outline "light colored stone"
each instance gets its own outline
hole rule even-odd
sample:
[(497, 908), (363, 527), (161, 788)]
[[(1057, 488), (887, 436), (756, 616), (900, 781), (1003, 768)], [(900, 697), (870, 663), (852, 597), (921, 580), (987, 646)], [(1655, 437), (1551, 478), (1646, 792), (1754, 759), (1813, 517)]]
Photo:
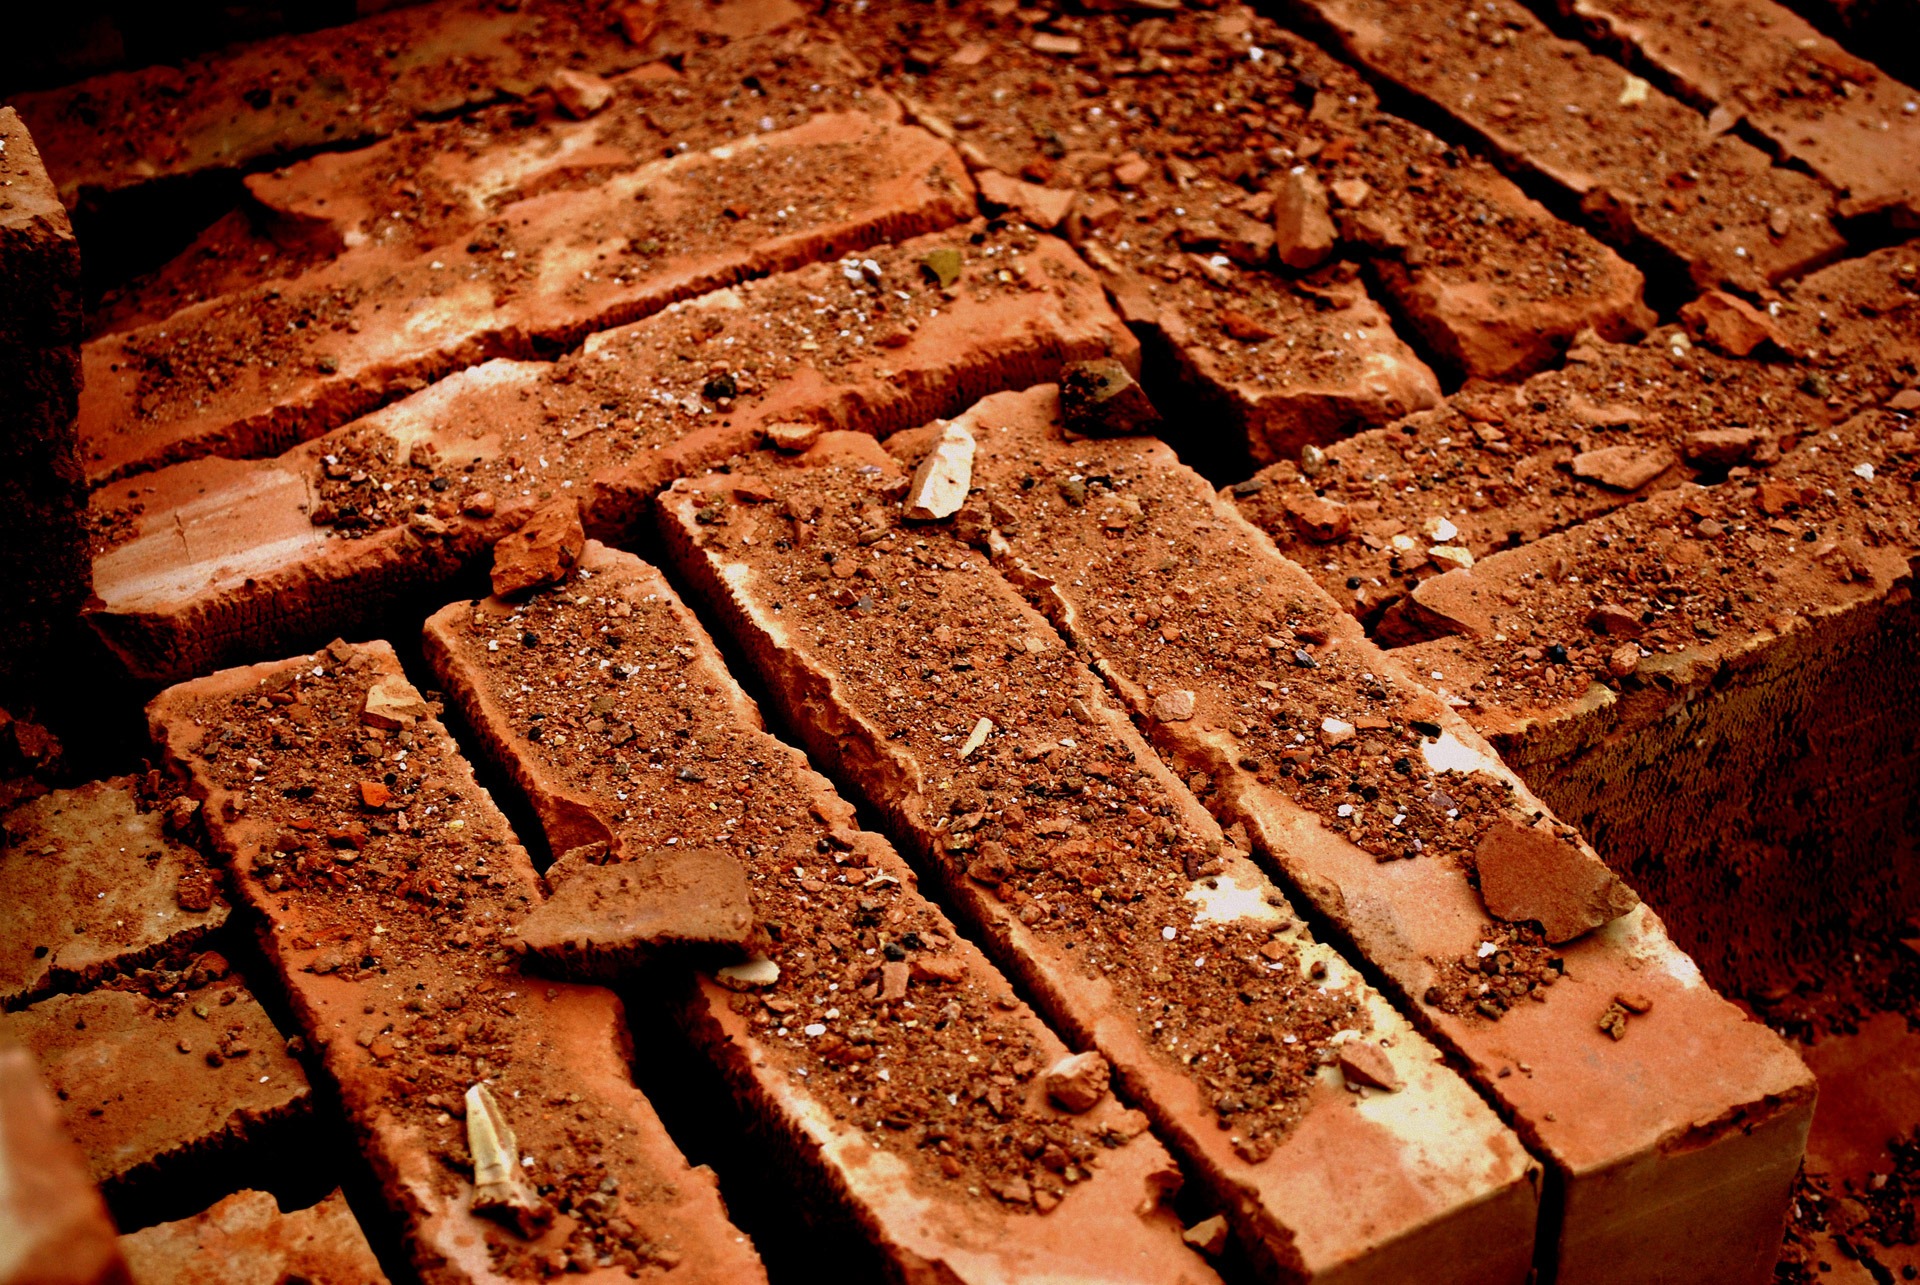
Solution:
[(516, 1136), (497, 1100), (485, 1085), (475, 1084), (465, 1092), (465, 1111), (469, 1152), (473, 1167), (472, 1208), (477, 1212), (492, 1214), (524, 1236), (531, 1236), (551, 1222), (552, 1212), (524, 1176), (519, 1160)]
[(1617, 445), (1584, 452), (1575, 456), (1571, 463), (1573, 475), (1619, 491), (1627, 492), (1640, 489), (1671, 468), (1676, 461), (1672, 452), (1664, 448), (1647, 448), (1631, 445)]
[(1099, 1052), (1089, 1051), (1063, 1057), (1044, 1073), (1044, 1086), (1050, 1098), (1063, 1109), (1075, 1113), (1083, 1113), (1095, 1107), (1107, 1093), (1110, 1079), (1110, 1066)]
[(608, 105), (614, 94), (613, 86), (605, 79), (591, 73), (568, 68), (556, 70), (549, 79), (548, 86), (556, 103), (565, 114), (576, 120), (584, 119), (600, 112)]
[(390, 675), (378, 679), (368, 690), (361, 716), (362, 724), (392, 731), (411, 726), (416, 720), (429, 716), (430, 710), (420, 693), (404, 678)]
[(1403, 1079), (1395, 1070), (1385, 1052), (1378, 1045), (1363, 1038), (1348, 1041), (1339, 1045), (1336, 1051), (1336, 1062), (1348, 1083), (1395, 1093), (1405, 1086)]
[(1162, 723), (1186, 721), (1192, 718), (1196, 707), (1196, 694), (1189, 690), (1175, 690), (1159, 694), (1152, 702), (1152, 712), (1155, 720)]
[(1050, 232), (1060, 226), (1073, 204), (1075, 193), (1018, 180), (997, 170), (987, 169), (975, 175), (981, 198), (988, 206), (1012, 211), (1038, 229)]
[(929, 521), (947, 518), (959, 510), (965, 501), (970, 487), (975, 448), (973, 435), (962, 424), (950, 423), (943, 430), (938, 442), (913, 472), (905, 502), (905, 515), (912, 520)]
[(1331, 215), (1326, 188), (1314, 174), (1302, 167), (1283, 174), (1274, 187), (1273, 223), (1276, 236), (1276, 253), (1282, 263), (1297, 270), (1307, 270), (1318, 266), (1331, 255), (1337, 242), (1337, 231)]

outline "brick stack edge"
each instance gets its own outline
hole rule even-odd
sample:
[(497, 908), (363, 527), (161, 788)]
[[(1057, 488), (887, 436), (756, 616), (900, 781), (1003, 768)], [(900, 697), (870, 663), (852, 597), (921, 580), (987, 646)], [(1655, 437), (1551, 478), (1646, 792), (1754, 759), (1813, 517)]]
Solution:
[(76, 444), (75, 427), (80, 380), (79, 343), (82, 325), (79, 248), (66, 213), (23, 123), (11, 108), (0, 108), (0, 390), (0, 554), (0, 599), (5, 599), (10, 627), (0, 631), (0, 701), (10, 699), (91, 591), (91, 567), (85, 527), (86, 495)]

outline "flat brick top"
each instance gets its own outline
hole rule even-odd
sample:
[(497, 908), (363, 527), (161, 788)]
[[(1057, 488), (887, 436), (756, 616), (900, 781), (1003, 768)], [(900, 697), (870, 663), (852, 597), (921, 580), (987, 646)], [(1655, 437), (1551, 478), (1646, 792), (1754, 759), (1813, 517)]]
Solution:
[(341, 1193), (336, 1190), (308, 1208), (283, 1213), (271, 1193), (249, 1190), (234, 1193), (194, 1217), (148, 1227), (122, 1237), (119, 1243), (136, 1282), (167, 1282), (171, 1285), (244, 1285), (302, 1279), (334, 1285), (387, 1285), (387, 1279)]

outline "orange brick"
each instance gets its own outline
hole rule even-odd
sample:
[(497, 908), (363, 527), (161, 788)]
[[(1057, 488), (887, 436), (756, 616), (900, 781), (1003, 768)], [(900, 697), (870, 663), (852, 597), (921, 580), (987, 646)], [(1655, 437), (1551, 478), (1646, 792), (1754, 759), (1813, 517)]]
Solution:
[(86, 1163), (63, 1129), (57, 1104), (39, 1078), (32, 1053), (20, 1047), (0, 1047), (0, 1243), (7, 1245), (7, 1261), (0, 1265), (0, 1281), (8, 1285), (130, 1285), (131, 1279), (115, 1239), (113, 1225), (104, 1203), (89, 1178)]
[(121, 1248), (137, 1280), (173, 1282), (177, 1285), (246, 1285), (297, 1278), (334, 1285), (387, 1285), (387, 1279), (340, 1192), (336, 1190), (312, 1206), (283, 1214), (272, 1194), (248, 1190), (232, 1194), (195, 1217), (151, 1226), (119, 1238)]

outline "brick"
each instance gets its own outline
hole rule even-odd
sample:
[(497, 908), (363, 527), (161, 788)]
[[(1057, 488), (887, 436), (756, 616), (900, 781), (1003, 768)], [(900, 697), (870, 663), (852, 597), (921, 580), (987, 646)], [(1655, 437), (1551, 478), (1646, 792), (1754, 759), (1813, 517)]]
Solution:
[(168, 832), (161, 812), (146, 809), (131, 778), (117, 778), (44, 795), (11, 810), (0, 820), (6, 847), (0, 858), (0, 903), (10, 907), (11, 930), (0, 943), (0, 1003), (11, 1004), (58, 988), (71, 990), (161, 959), (176, 959), (225, 923), (229, 908), (215, 891), (216, 881), (197, 851)]
[(1473, 129), (1511, 169), (1544, 177), (1579, 199), (1596, 233), (1613, 242), (1651, 246), (1664, 259), (1684, 266), (1698, 286), (1732, 285), (1752, 294), (1843, 253), (1846, 245), (1832, 224), (1833, 197), (1817, 179), (1773, 165), (1768, 155), (1729, 134), (1709, 134), (1695, 109), (1630, 77), (1624, 67), (1561, 38), (1516, 0), (1479, 6), (1466, 21), (1441, 6), (1366, 0), (1303, 0), (1302, 7), (1333, 31), (1342, 49), (1366, 67)]
[[(774, 962), (779, 977), (743, 1002), (710, 974), (687, 975), (672, 999), (680, 1022), (763, 1126), (879, 1248), (896, 1273), (934, 1272), (957, 1282), (1081, 1275), (1132, 1281), (1214, 1281), (1212, 1271), (1180, 1243), (1181, 1225), (1163, 1202), (1179, 1173), (1140, 1117), (1109, 1097), (1079, 1116), (1048, 1106), (1039, 1075), (1068, 1051), (1013, 994), (1005, 979), (918, 890), (914, 875), (882, 836), (859, 829), (852, 810), (795, 750), (772, 738), (699, 624), (653, 567), (594, 543), (571, 582), (520, 605), (496, 599), (448, 606), (427, 622), (425, 648), (436, 675), (536, 812), (556, 853), (593, 841), (597, 859), (641, 869), (662, 852), (703, 845), (736, 859), (750, 880), (757, 954)], [(1076, 1157), (1065, 1179), (1019, 1150), (1036, 1135)], [(560, 858), (547, 877), (560, 890), (594, 870), (584, 853)], [(932, 1133), (947, 1134), (963, 1162), (949, 1177), (928, 1145)], [(914, 968), (951, 963), (953, 980), (911, 982)], [(897, 994), (885, 971), (900, 970)]]
[(1886, 214), (1899, 226), (1920, 227), (1920, 116), (1906, 110), (1916, 93), (1845, 50), (1786, 7), (1763, 0), (1686, 0), (1676, 5), (1639, 0), (1557, 0), (1561, 9), (1582, 22), (1593, 35), (1629, 49), (1673, 83), (1675, 92), (1746, 122), (1785, 157), (1804, 165), (1837, 190), (1842, 216)]
[[(1920, 774), (1911, 746), (1894, 731), (1913, 707), (1911, 575), (1920, 540), (1908, 490), (1914, 452), (1911, 416), (1879, 408), (1786, 446), (1778, 462), (1712, 487), (1683, 486), (1422, 585), (1413, 596), (1423, 623), (1449, 632), (1395, 653), (1416, 669), (1441, 672), (1473, 722), (1560, 810), (1605, 836), (1610, 861), (1650, 882), (1713, 976), (1758, 992), (1800, 974), (1806, 948), (1836, 922), (1897, 937), (1902, 917), (1920, 909), (1902, 810)], [(1599, 634), (1597, 604), (1628, 622), (1631, 668), (1606, 665), (1623, 639)], [(1817, 844), (1818, 862), (1797, 855)]]
[(247, 1189), (232, 1194), (197, 1216), (148, 1227), (120, 1238), (120, 1245), (136, 1280), (188, 1285), (244, 1285), (295, 1278), (337, 1285), (386, 1285), (387, 1279), (339, 1190), (306, 1208), (282, 1214), (272, 1194)]
[(8, 1246), (5, 1260), (0, 1262), (0, 1281), (8, 1285), (129, 1285), (129, 1278), (106, 1206), (88, 1176), (86, 1163), (63, 1129), (56, 1101), (40, 1081), (31, 1052), (19, 1047), (0, 1047), (0, 1179), (0, 1243)]
[(497, 356), (525, 357), (575, 346), (590, 333), (639, 319), (673, 302), (872, 244), (949, 226), (973, 214), (969, 183), (949, 149), (924, 133), (858, 114), (814, 117), (803, 125), (618, 173), (592, 189), (531, 196), (499, 210), (487, 226), (497, 235), (321, 267), (281, 286), (267, 285), (190, 308), (159, 324), (87, 344), (80, 421), (83, 461), (95, 483), (171, 461), (209, 454), (258, 455), (281, 451), (460, 368)]
[[(261, 921), (262, 942), (407, 1239), (423, 1281), (544, 1280), (554, 1260), (578, 1259), (587, 1280), (615, 1280), (649, 1264), (701, 1282), (765, 1279), (753, 1247), (729, 1224), (710, 1171), (689, 1166), (633, 1083), (622, 1006), (610, 991), (523, 975), (504, 948), (507, 926), (542, 896), (533, 864), (441, 725), (432, 715), (379, 737), (360, 720), (367, 693), (376, 682), (407, 686), (390, 646), (336, 644), (322, 653), (220, 673), (169, 689), (149, 706), (149, 723), (169, 765), (204, 799), (210, 840), (230, 864), (237, 892)], [(462, 1096), (483, 1081), (503, 1106), (541, 1201), (569, 1211), (534, 1239), (475, 1213)], [(393, 799), (383, 810), (365, 806), (357, 781), (391, 776)]]
[[(1478, 837), (1518, 820), (1531, 826), (1543, 807), (1435, 693), (1418, 685), (1294, 565), (1281, 557), (1165, 445), (1151, 439), (1064, 440), (1052, 388), (989, 398), (963, 417), (981, 444), (974, 477), (995, 520), (994, 557), (1096, 667), (1178, 773), (1208, 782), (1214, 812), (1245, 827), (1256, 849), (1335, 927), (1551, 1168), (1545, 1224), (1558, 1238), (1543, 1254), (1562, 1280), (1659, 1280), (1675, 1270), (1704, 1279), (1761, 1279), (1771, 1267), (1813, 1105), (1813, 1080), (1787, 1045), (1709, 990), (1650, 909), (1614, 898), (1611, 923), (1555, 950), (1529, 927), (1494, 922), (1469, 878)], [(1618, 1044), (1594, 1026), (1616, 992), (1647, 993), (1654, 1006)], [(1556, 825), (1553, 843), (1593, 864), (1577, 834)], [(1074, 475), (1097, 480), (1075, 505), (1057, 483)], [(1156, 698), (1172, 689), (1192, 694), (1174, 719)], [(1486, 975), (1480, 962), (1508, 951), (1515, 968)]]
[[(1347, 287), (1279, 273), (1268, 262), (1272, 192), (1299, 165), (1329, 186), (1361, 179), (1369, 192), (1358, 207), (1334, 210), (1343, 249), (1368, 267), (1370, 295), (1389, 302), (1434, 355), (1466, 374), (1522, 375), (1552, 362), (1582, 328), (1628, 339), (1650, 324), (1638, 272), (1588, 235), (1555, 219), (1488, 164), (1446, 146), (1426, 131), (1380, 112), (1374, 93), (1351, 69), (1245, 7), (1172, 13), (1149, 27), (1116, 12), (1075, 19), (1086, 54), (1068, 70), (980, 5), (959, 36), (928, 28), (915, 5), (836, 6), (824, 16), (920, 121), (953, 140), (971, 166), (1045, 177), (1049, 186), (1083, 193), (1066, 229), (1092, 260), (1105, 254), (1122, 313), (1165, 341), (1266, 458), (1387, 418), (1430, 401), (1415, 358), (1369, 315), (1339, 316)], [(1290, 334), (1296, 342), (1250, 338), (1266, 329)], [(927, 56), (903, 68), (903, 49)]]
[(0, 1036), (31, 1049), (60, 1104), (62, 1120), (84, 1154), (92, 1180), (112, 1188), (159, 1178), (190, 1157), (254, 1144), (277, 1126), (311, 1110), (308, 1080), (268, 1015), (236, 977), (162, 999), (112, 989), (50, 998), (25, 1009), (0, 1015)]
[[(96, 574), (104, 608), (89, 619), (131, 673), (171, 679), (371, 622), (390, 606), (445, 582), (478, 559), (544, 494), (582, 496), (590, 534), (612, 540), (632, 534), (653, 491), (683, 472), (753, 446), (767, 427), (787, 422), (888, 432), (959, 410), (992, 388), (1057, 377), (1062, 362), (1115, 354), (1134, 365), (1137, 349), (1105, 303), (1093, 274), (1060, 242), (1017, 231), (989, 234), (977, 248), (964, 228), (718, 292), (589, 340), (581, 352), (555, 363), (487, 362), (269, 462), (194, 461), (100, 490), (94, 500), (103, 539)], [(962, 251), (962, 275), (951, 292), (935, 288), (920, 264), (941, 249)], [(420, 503), (444, 514), (445, 535), (426, 536), (402, 524)], [(716, 368), (736, 383), (727, 405), (703, 396)], [(833, 330), (814, 325), (811, 299), (826, 299), (842, 320)], [(493, 498), (493, 513), (475, 518), (470, 500), (482, 491)], [(430, 489), (435, 475), (454, 483), (443, 492)], [(877, 287), (863, 275), (866, 261), (880, 274)], [(372, 506), (373, 485), (394, 487)]]
[[(1077, 1044), (1103, 1053), (1121, 1086), (1232, 1222), (1238, 1241), (1264, 1271), (1293, 1279), (1426, 1277), (1518, 1281), (1528, 1274), (1535, 1199), (1523, 1150), (1420, 1036), (1333, 951), (1312, 941), (1289, 904), (1161, 764), (1050, 627), (947, 524), (899, 525), (882, 497), (906, 478), (903, 467), (861, 436), (827, 435), (796, 463), (765, 452), (733, 462), (732, 473), (680, 481), (657, 509), (671, 558), (726, 625), (811, 753), (876, 807), (961, 920)], [(1397, 1094), (1354, 1100), (1330, 1071), (1338, 1032), (1363, 1028), (1407, 1083)], [(741, 473), (773, 492), (771, 503), (746, 507), (725, 498)], [(964, 760), (957, 753), (983, 717), (992, 728)], [(1212, 901), (1221, 917), (1201, 924), (1197, 903)]]
[(420, 117), (443, 116), (508, 95), (528, 94), (572, 54), (594, 72), (616, 71), (714, 39), (757, 34), (797, 17), (799, 11), (777, 0), (710, 8), (690, 2), (638, 7), (649, 16), (634, 40), (622, 29), (619, 0), (575, 4), (546, 0), (505, 11), (480, 0), (438, 0), (334, 29), (276, 37), (168, 64), (100, 75), (64, 87), (17, 95), (13, 102), (40, 139), (69, 206), (160, 179), (259, 167), (276, 159), (384, 136)]

